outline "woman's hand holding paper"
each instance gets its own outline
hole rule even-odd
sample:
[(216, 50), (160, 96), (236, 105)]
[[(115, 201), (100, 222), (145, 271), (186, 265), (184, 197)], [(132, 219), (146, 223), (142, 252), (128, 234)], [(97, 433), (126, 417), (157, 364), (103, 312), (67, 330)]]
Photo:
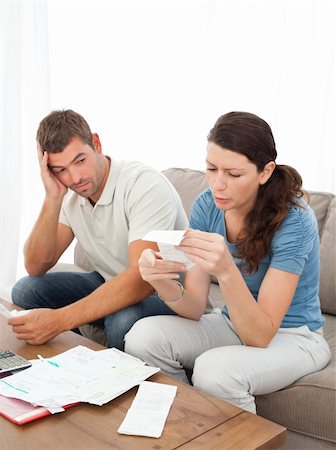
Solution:
[(179, 272), (185, 272), (187, 268), (183, 264), (173, 261), (167, 260), (163, 260), (159, 252), (155, 252), (151, 249), (147, 249), (142, 252), (139, 261), (139, 268), (142, 278), (146, 281), (150, 283), (165, 279), (170, 279), (172, 280), (180, 278)]

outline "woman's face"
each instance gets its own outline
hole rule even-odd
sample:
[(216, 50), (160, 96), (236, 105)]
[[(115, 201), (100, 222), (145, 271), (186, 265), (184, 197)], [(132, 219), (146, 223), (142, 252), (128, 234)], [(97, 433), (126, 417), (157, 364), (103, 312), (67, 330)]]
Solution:
[(209, 142), (207, 147), (206, 170), (207, 179), (213, 195), (216, 206), (222, 210), (235, 210), (245, 216), (253, 207), (255, 203), (259, 187), (267, 181), (271, 175), (275, 167), (275, 163), (271, 162), (267, 164), (262, 172), (258, 172), (256, 165), (251, 162), (245, 155), (223, 148), (213, 142)]

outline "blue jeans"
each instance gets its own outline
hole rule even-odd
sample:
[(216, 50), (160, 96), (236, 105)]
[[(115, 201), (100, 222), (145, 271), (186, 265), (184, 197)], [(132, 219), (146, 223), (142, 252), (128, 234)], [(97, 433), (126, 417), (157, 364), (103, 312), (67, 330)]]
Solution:
[[(106, 281), (96, 272), (85, 273), (81, 272), (51, 272), (41, 276), (32, 277), (28, 276), (21, 279), (15, 284), (12, 290), (12, 297), (13, 303), (25, 309), (44, 308), (60, 308), (75, 302), (90, 294)], [(155, 295), (154, 294), (135, 304), (127, 307), (94, 322), (94, 324), (105, 328), (109, 348), (114, 347), (124, 350), (124, 336), (131, 328), (135, 322), (142, 318), (157, 315), (176, 315), (171, 309)]]

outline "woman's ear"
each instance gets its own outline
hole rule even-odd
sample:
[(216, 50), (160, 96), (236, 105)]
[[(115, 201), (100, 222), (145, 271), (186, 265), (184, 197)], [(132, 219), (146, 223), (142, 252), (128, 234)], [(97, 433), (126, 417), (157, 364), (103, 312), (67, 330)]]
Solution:
[(268, 181), (272, 174), (276, 166), (276, 164), (274, 161), (270, 161), (265, 165), (263, 170), (260, 174), (260, 178), (259, 181), (260, 185), (262, 185), (266, 183)]

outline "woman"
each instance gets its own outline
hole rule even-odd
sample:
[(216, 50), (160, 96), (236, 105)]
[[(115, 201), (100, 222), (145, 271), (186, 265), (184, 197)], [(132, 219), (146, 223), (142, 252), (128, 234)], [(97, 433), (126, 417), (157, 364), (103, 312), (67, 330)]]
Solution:
[[(210, 188), (199, 195), (192, 206), (189, 227), (179, 247), (195, 264), (189, 272), (179, 263), (161, 259), (160, 254), (148, 249), (142, 253), (139, 264), (142, 277), (153, 286), (161, 298), (178, 316), (152, 317), (137, 321), (126, 337), (126, 351), (161, 369), (166, 373), (183, 381), (188, 381), (185, 369), (193, 369), (192, 382), (196, 387), (249, 411), (256, 412), (254, 396), (270, 393), (285, 387), (304, 375), (323, 369), (330, 359), (330, 350), (322, 334), (323, 318), (318, 297), (319, 279), (319, 240), (317, 224), (313, 211), (302, 198), (301, 177), (292, 167), (276, 164), (277, 153), (271, 129), (266, 122), (257, 116), (246, 112), (231, 112), (219, 118), (209, 134), (206, 161), (206, 174)], [(204, 314), (208, 297), (211, 275), (216, 277), (226, 305), (221, 313)], [(184, 286), (177, 281), (180, 272), (186, 272)]]

